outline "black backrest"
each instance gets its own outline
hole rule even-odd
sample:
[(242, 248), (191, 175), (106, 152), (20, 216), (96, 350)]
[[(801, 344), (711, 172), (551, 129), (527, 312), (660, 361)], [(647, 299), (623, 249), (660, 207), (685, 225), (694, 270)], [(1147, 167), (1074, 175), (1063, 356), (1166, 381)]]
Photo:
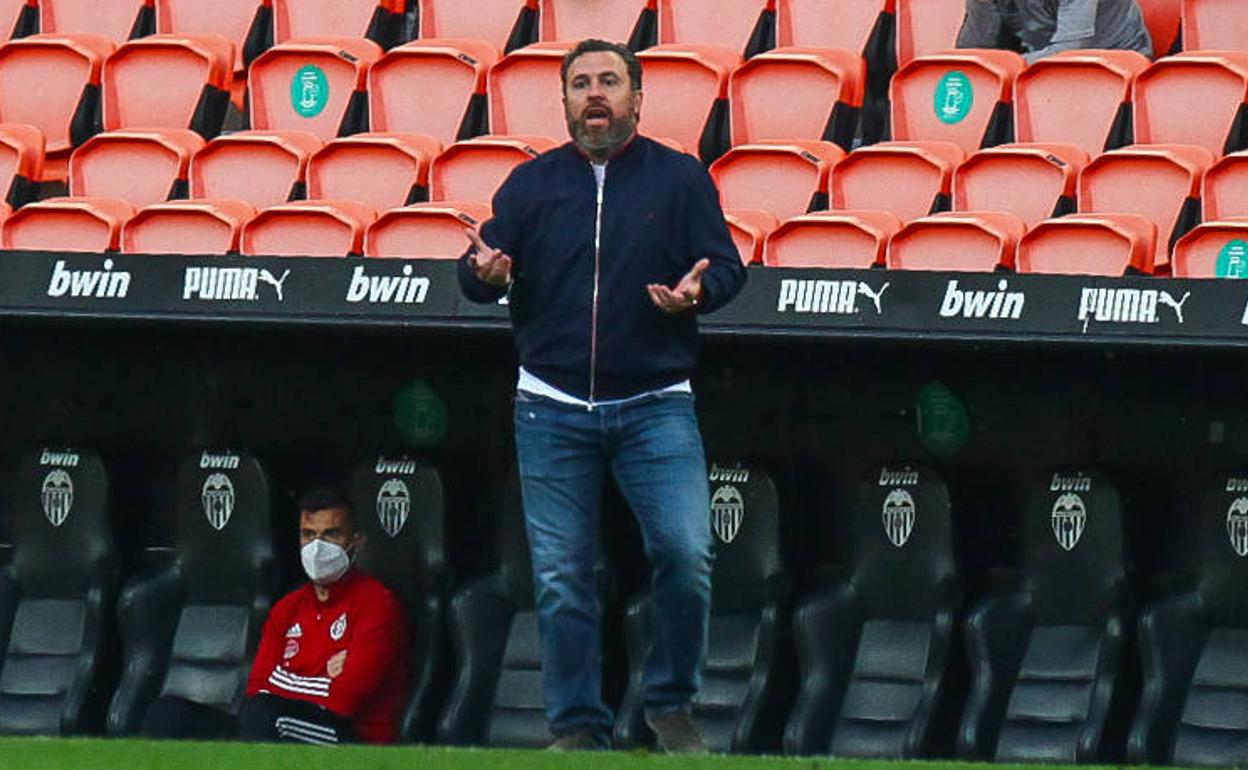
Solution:
[(1199, 529), (1199, 582), (1197, 588), (1214, 626), (1248, 626), (1248, 473), (1227, 475), (1219, 478), (1218, 488), (1203, 497), (1196, 525)]
[(768, 599), (768, 580), (784, 571), (784, 561), (781, 549), (779, 497), (773, 479), (761, 468), (730, 464), (721, 465), (712, 463), (708, 477), (711, 500), (711, 523), (715, 556), (712, 589), (712, 615), (759, 611)]

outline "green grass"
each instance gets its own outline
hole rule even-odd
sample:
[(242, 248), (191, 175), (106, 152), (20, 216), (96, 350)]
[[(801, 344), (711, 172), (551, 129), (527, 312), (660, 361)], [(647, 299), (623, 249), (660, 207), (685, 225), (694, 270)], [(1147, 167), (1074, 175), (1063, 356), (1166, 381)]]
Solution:
[[(295, 745), (274, 745), (42, 738), (0, 738), (0, 767), (4, 770), (475, 770), (482, 768), (505, 770), (662, 770), (678, 768), (717, 770), (894, 770), (901, 766), (916, 770), (939, 770), (956, 766), (966, 770), (976, 766), (963, 763), (858, 761), (796, 758), (726, 756), (691, 758), (655, 755), (642, 752), (614, 752), (598, 754), (556, 754), (538, 751), (466, 749), (431, 747), (354, 747), (323, 748)], [(1039, 770), (1041, 766), (980, 765), (985, 770)]]

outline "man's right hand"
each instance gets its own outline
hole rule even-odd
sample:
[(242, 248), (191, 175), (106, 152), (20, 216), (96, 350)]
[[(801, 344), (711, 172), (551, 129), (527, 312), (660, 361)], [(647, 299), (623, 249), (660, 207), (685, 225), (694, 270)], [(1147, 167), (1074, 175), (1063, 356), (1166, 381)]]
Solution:
[(511, 257), (485, 243), (477, 229), (469, 229), (465, 231), (475, 250), (469, 257), (470, 263), (475, 270), (477, 278), (485, 283), (497, 286), (505, 286), (510, 282), (512, 262)]

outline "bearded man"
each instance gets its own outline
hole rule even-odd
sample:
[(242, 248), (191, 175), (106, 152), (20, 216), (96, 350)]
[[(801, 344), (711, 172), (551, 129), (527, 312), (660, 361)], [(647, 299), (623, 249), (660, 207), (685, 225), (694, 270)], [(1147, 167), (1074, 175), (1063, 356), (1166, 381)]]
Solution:
[(602, 699), (600, 613), (594, 570), (601, 489), (608, 466), (639, 524), (652, 573), (653, 647), (646, 669), (646, 719), (662, 750), (689, 752), (706, 751), (688, 713), (704, 667), (711, 591), (711, 542), (706, 464), (689, 381), (697, 359), (697, 314), (711, 312), (733, 299), (745, 282), (745, 272), (727, 230), (717, 192), (699, 160), (637, 134), (643, 95), (641, 63), (624, 45), (586, 39), (566, 56), (562, 65), (563, 101), (572, 141), (516, 168), (493, 197), (493, 218), (469, 236), (472, 246), (459, 261), (459, 281), (468, 299), (494, 303), (507, 293), (520, 364), (515, 399), (515, 438), (541, 636), (543, 692), (555, 749), (609, 748), (613, 716)]

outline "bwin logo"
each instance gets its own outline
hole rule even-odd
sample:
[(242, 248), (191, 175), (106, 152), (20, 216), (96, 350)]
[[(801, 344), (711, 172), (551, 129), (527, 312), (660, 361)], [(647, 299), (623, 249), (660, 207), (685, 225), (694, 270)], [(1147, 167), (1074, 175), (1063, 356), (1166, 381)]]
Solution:
[(1016, 320), (1021, 319), (1026, 299), (1023, 292), (1009, 292), (1007, 280), (1002, 279), (998, 282), (996, 291), (959, 290), (957, 280), (950, 280), (938, 314), (946, 318), (959, 316), (978, 319), (1007, 319)]
[(1066, 551), (1071, 551), (1077, 546), (1086, 527), (1086, 508), (1082, 499), (1078, 494), (1068, 493), (1059, 496), (1055, 502), (1051, 514), (1051, 527), (1058, 543)]
[(197, 267), (187, 267), (184, 274), (183, 300), (195, 299), (206, 301), (255, 301), (259, 298), (258, 285), (262, 283), (269, 285), (274, 289), (278, 302), (284, 301), (283, 286), (290, 273), (289, 269), (285, 270), (280, 279), (275, 277), (266, 269), (251, 268)]
[(730, 544), (738, 534), (743, 521), (744, 509), (744, 502), (739, 490), (735, 487), (730, 485), (724, 485), (717, 488), (714, 492), (711, 499), (711, 517), (713, 530), (724, 544)]
[(41, 486), (41, 498), (43, 510), (48, 521), (55, 527), (61, 526), (68, 517), (73, 504), (74, 492), (72, 479), (68, 472), (60, 469), (50, 471), (46, 476)]
[(908, 541), (913, 531), (916, 517), (916, 510), (913, 498), (905, 489), (894, 489), (888, 493), (884, 501), (882, 511), (882, 519), (884, 530), (890, 542), (897, 548), (902, 548)]
[(125, 271), (113, 271), (114, 261), (106, 258), (103, 262), (103, 270), (68, 270), (64, 260), (58, 260), (54, 265), (46, 292), (48, 297), (63, 297), (126, 298), (132, 275)]
[(877, 316), (882, 314), (882, 297), (891, 284), (886, 283), (877, 291), (863, 281), (847, 280), (782, 279), (777, 305), (777, 312), (786, 312), (818, 314), (851, 315), (859, 313), (858, 296), (870, 298)]
[(235, 492), (233, 484), (227, 474), (215, 473), (208, 476), (201, 489), (201, 499), (203, 511), (211, 526), (219, 531), (225, 527), (231, 517), (235, 502)]
[(66, 467), (77, 467), (80, 461), (79, 454), (72, 452), (68, 452), (56, 451), (45, 449), (41, 453), (39, 463), (42, 467), (48, 465)]
[(410, 507), (410, 495), (408, 487), (401, 479), (391, 478), (381, 485), (376, 500), (376, 510), (379, 521), (384, 531), (393, 538), (401, 531), (408, 518)]
[(1248, 497), (1238, 497), (1231, 504), (1228, 510), (1226, 521), (1227, 532), (1233, 551), (1240, 557), (1248, 557)]
[(402, 270), (402, 276), (383, 275), (379, 276), (368, 276), (363, 266), (355, 266), (346, 296), (346, 301), (350, 303), (366, 302), (370, 304), (420, 304), (424, 302), (430, 286), (430, 279), (422, 276), (412, 277), (413, 269), (411, 265), (405, 265)]
[(1158, 305), (1165, 305), (1173, 310), (1179, 324), (1185, 323), (1183, 307), (1191, 293), (1186, 291), (1178, 301), (1167, 291), (1151, 289), (1121, 289), (1084, 287), (1082, 291), (1077, 320), (1083, 322), (1083, 333), (1087, 331), (1090, 322), (1094, 320), (1101, 323), (1129, 323), (1152, 324), (1159, 322)]
[(202, 452), (199, 462), (199, 469), (212, 469), (235, 470), (240, 467), (240, 459), (238, 455), (232, 454), (223, 454), (217, 455), (206, 452)]
[(412, 475), (416, 473), (417, 467), (416, 461), (404, 459), (402, 460), (392, 460), (380, 455), (377, 461), (374, 471), (377, 475), (396, 474)]

